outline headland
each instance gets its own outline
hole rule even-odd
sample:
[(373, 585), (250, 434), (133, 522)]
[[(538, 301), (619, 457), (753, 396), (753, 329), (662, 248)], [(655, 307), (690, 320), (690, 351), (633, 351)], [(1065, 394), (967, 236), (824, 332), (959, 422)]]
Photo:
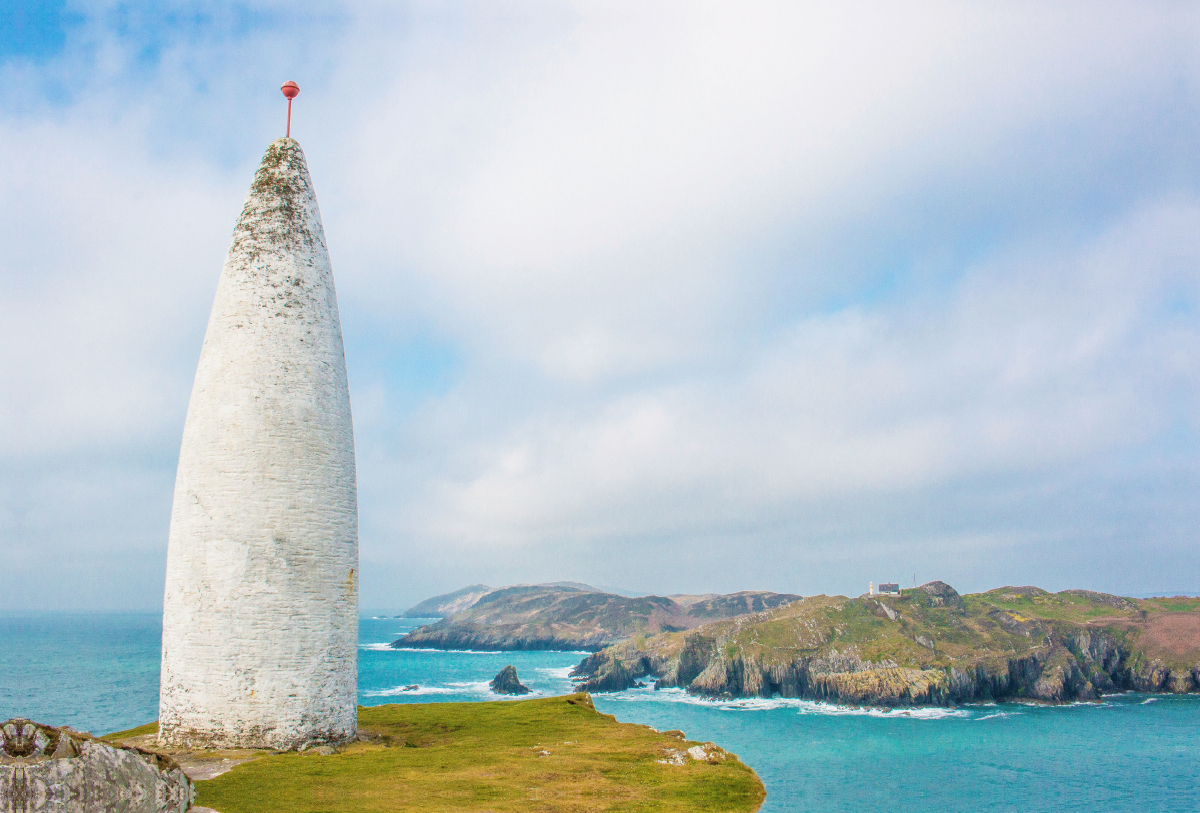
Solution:
[[(499, 813), (535, 810), (607, 811), (612, 809), (751, 813), (759, 808), (766, 794), (755, 771), (715, 744), (690, 741), (681, 731), (658, 732), (647, 726), (623, 723), (597, 711), (586, 693), (565, 696), (492, 703), (436, 703), (358, 707), (358, 741), (347, 745), (294, 752), (249, 751), (173, 754), (199, 777), (196, 804), (223, 813), (261, 813), (318, 809), (327, 813), (382, 813), (399, 809), (424, 812), (487, 810)], [(109, 735), (112, 740), (155, 747), (155, 725)], [(206, 762), (216, 769), (203, 774)]]
[(964, 597), (943, 582), (933, 582), (892, 596), (812, 596), (766, 611), (703, 625), (691, 630), (629, 639), (606, 648), (585, 659), (574, 671), (580, 689), (596, 692), (624, 690), (642, 679), (654, 679), (656, 687), (680, 687), (695, 695), (724, 698), (778, 696), (887, 707), (1013, 700), (1060, 702), (1097, 699), (1103, 693), (1122, 691), (1200, 693), (1200, 598), (1134, 599), (1082, 590), (1051, 593), (1036, 587), (1005, 587)]
[[(596, 651), (631, 637), (693, 629), (709, 622), (776, 608), (801, 598), (797, 595), (757, 591), (747, 591), (726, 595), (650, 596), (633, 598), (600, 591), (585, 585), (570, 586), (560, 583), (547, 585), (517, 585), (482, 593), (471, 605), (435, 623), (418, 628), (391, 644), (396, 648), (420, 648), (495, 651), (534, 650), (573, 650)], [(470, 595), (479, 586), (421, 602), (428, 608), (451, 605), (463, 595)]]

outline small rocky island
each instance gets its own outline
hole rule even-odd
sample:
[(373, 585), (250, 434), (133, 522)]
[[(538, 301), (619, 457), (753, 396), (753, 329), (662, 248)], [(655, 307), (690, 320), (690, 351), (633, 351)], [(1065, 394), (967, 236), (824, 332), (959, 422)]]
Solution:
[(766, 611), (703, 625), (694, 629), (625, 640), (585, 658), (573, 672), (580, 689), (594, 692), (617, 691), (635, 686), (638, 678), (653, 677), (658, 688), (678, 687), (700, 696), (723, 698), (776, 695), (873, 706), (944, 705), (968, 702), (1011, 700), (1058, 702), (1095, 699), (1107, 691), (1200, 693), (1200, 599), (1183, 597), (1140, 600), (1081, 590), (1052, 593), (1036, 587), (1005, 587), (965, 597), (938, 580), (895, 595), (814, 596)]
[(506, 666), (490, 681), (489, 685), (492, 691), (498, 694), (511, 695), (526, 695), (532, 691), (520, 682), (515, 667), (511, 664)]

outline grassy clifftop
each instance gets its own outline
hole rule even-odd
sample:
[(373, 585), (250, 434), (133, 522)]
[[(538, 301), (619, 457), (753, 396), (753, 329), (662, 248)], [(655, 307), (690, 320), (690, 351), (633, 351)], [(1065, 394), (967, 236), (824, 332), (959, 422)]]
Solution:
[(1200, 692), (1200, 599), (1132, 599), (1080, 590), (1052, 593), (1033, 587), (1006, 587), (965, 597), (939, 581), (895, 596), (814, 596), (762, 613), (708, 624), (684, 634), (666, 634), (619, 643), (585, 660), (576, 671), (590, 691), (621, 690), (641, 677), (656, 677), (660, 686), (681, 686), (696, 694), (740, 696), (777, 694), (889, 705), (959, 702), (981, 699), (1025, 698), (1054, 701), (1092, 698), (1104, 691), (1124, 690)]
[[(766, 794), (754, 771), (715, 745), (687, 741), (680, 732), (659, 733), (645, 726), (619, 723), (611, 716), (598, 713), (585, 693), (570, 696), (507, 702), (410, 704), (359, 708), (359, 729), (365, 739), (330, 754), (307, 753), (261, 754), (212, 779), (197, 782), (197, 804), (226, 813), (380, 813), (399, 810), (438, 813), (442, 811), (569, 811), (576, 813), (607, 811), (756, 811)], [(151, 734), (153, 726), (116, 734), (114, 738)]]

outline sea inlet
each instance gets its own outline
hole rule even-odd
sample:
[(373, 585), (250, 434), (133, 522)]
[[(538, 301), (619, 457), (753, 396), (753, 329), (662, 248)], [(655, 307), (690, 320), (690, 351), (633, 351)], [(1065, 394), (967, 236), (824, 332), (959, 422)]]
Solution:
[[(1097, 702), (1057, 706), (1010, 704), (900, 710), (855, 709), (781, 698), (714, 702), (691, 697), (681, 691), (646, 688), (595, 697), (597, 708), (623, 721), (685, 731), (690, 738), (713, 741), (738, 755), (756, 770), (768, 789), (764, 813), (861, 811), (865, 808), (955, 811), (980, 813), (1141, 809), (1147, 811), (1192, 809), (1200, 786), (1200, 696), (1114, 695)], [(20, 716), (97, 733), (126, 729), (156, 718), (162, 616), (154, 614), (7, 613), (0, 614), (0, 720)], [(388, 643), (422, 622), (418, 619), (363, 617), (360, 622), (359, 702), (364, 705), (461, 701), (508, 702), (489, 691), (488, 681), (510, 662), (537, 697), (571, 692), (568, 672), (584, 655), (573, 652), (476, 653), (389, 649)]]

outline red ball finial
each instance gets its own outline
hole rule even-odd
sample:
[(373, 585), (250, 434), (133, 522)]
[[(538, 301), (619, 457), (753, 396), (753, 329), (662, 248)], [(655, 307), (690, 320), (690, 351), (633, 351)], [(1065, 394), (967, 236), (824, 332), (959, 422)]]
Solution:
[(289, 80), (283, 84), (281, 88), (282, 92), (288, 100), (287, 126), (286, 133), (286, 137), (290, 138), (290, 124), (292, 100), (297, 96), (300, 91), (299, 86), (293, 81)]

